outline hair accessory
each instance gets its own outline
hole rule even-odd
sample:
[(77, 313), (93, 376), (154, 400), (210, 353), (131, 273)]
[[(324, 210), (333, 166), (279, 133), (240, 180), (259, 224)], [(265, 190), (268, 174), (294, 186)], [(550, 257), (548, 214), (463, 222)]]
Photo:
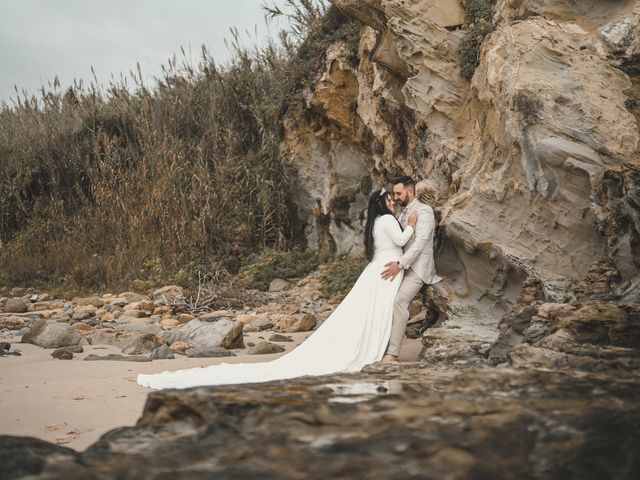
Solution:
[(383, 186), (379, 195), (380, 196), (382, 196), (387, 193), (384, 187)]

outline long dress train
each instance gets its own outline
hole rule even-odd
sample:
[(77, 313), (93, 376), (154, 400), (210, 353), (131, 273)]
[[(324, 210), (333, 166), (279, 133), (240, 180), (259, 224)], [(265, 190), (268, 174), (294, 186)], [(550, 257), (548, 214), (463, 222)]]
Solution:
[(210, 385), (264, 382), (310, 375), (320, 375), (341, 372), (357, 372), (366, 365), (380, 360), (386, 350), (391, 330), (394, 298), (402, 279), (401, 273), (393, 281), (383, 280), (380, 276), (386, 262), (399, 260), (402, 255), (402, 247), (412, 235), (414, 229), (407, 227), (403, 233), (398, 223), (392, 215), (384, 215), (377, 218), (374, 225), (374, 257), (364, 270), (349, 293), (322, 325), (294, 350), (272, 361), (257, 363), (222, 364), (151, 374), (138, 374), (137, 381), (140, 385), (154, 389), (181, 388)]

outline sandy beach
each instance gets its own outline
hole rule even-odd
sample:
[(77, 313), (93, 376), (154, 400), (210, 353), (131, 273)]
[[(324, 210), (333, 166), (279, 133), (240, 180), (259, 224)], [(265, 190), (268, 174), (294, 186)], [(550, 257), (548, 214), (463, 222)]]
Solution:
[[(32, 436), (82, 451), (98, 439), (102, 434), (116, 427), (134, 425), (142, 412), (149, 390), (139, 386), (136, 382), (137, 373), (154, 373), (185, 368), (202, 367), (221, 363), (258, 362), (274, 359), (283, 354), (257, 355), (247, 355), (247, 348), (235, 350), (237, 356), (220, 358), (191, 358), (178, 355), (172, 360), (155, 360), (151, 362), (102, 361), (83, 361), (88, 354), (104, 355), (121, 352), (117, 347), (98, 345), (84, 345), (84, 352), (75, 356), (72, 360), (59, 360), (51, 357), (52, 349), (45, 349), (29, 344), (17, 343), (20, 337), (7, 333), (0, 336), (0, 340), (12, 342), (12, 351), (21, 350), (22, 356), (0, 357), (0, 383), (2, 390), (0, 401), (0, 434)], [(419, 340), (405, 340), (400, 361), (415, 361), (420, 350)], [(310, 332), (288, 334), (294, 341), (279, 344), (289, 351), (310, 336)], [(263, 332), (252, 332), (245, 335), (244, 342), (256, 342), (269, 337)]]

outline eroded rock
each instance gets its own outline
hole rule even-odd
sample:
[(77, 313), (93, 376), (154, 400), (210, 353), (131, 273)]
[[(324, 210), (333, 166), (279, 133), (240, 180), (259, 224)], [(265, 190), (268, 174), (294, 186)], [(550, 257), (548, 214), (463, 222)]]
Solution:
[(210, 348), (217, 347), (221, 347), (230, 349), (243, 347), (243, 323), (225, 319), (210, 323), (195, 319), (178, 328), (163, 332), (163, 337), (171, 344), (175, 342), (180, 341), (188, 343), (194, 347)]
[[(248, 385), (207, 387), (150, 392), (142, 417), (135, 426), (118, 428), (104, 435), (84, 452), (70, 452), (72, 461), (52, 447), (39, 450), (39, 461), (48, 468), (29, 470), (37, 478), (95, 476), (104, 471), (142, 477), (178, 470), (185, 476), (213, 476), (221, 478), (249, 478), (259, 472), (259, 476), (285, 478), (327, 478), (372, 474), (381, 479), (410, 478), (419, 470), (438, 478), (538, 478), (571, 473), (581, 479), (633, 478), (640, 467), (636, 453), (640, 445), (635, 426), (639, 420), (640, 387), (637, 376), (625, 370), (609, 376), (605, 371), (587, 376), (562, 372), (480, 366), (459, 371), (410, 365), (399, 366), (374, 365), (357, 375), (337, 375)], [(31, 452), (28, 438), (2, 437), (2, 445), (12, 442), (13, 462), (4, 463), (6, 475), (16, 476), (28, 458), (20, 452)], [(242, 463), (227, 455), (230, 450), (243, 457)], [(276, 448), (263, 448), (272, 444), (274, 436), (280, 438)], [(229, 418), (233, 418), (234, 428), (229, 429)]]
[(6, 313), (23, 313), (27, 311), (27, 304), (20, 299), (16, 298), (10, 298), (6, 300), (3, 310)]
[(138, 355), (150, 353), (152, 352), (165, 343), (164, 339), (154, 334), (144, 334), (133, 336), (119, 342), (118, 345), (122, 350), (122, 354), (133, 355)]
[(83, 336), (75, 329), (65, 324), (47, 320), (39, 320), (31, 329), (22, 336), (21, 343), (30, 343), (45, 348), (53, 348), (70, 346), (78, 344)]

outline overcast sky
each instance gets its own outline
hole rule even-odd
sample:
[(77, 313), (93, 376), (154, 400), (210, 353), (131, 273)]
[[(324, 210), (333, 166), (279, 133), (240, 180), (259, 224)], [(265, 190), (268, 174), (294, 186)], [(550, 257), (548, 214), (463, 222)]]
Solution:
[[(85, 85), (90, 81), (92, 65), (100, 82), (106, 85), (112, 74), (118, 79), (120, 71), (126, 74), (139, 63), (148, 83), (152, 84), (152, 77), (159, 74), (161, 65), (175, 52), (179, 53), (181, 45), (188, 52), (190, 47), (194, 60), (198, 60), (202, 44), (206, 45), (211, 55), (220, 63), (230, 56), (223, 40), (230, 37), (229, 27), (237, 27), (245, 44), (256, 41), (255, 30), (257, 26), (258, 41), (262, 42), (270, 35), (275, 36), (279, 28), (278, 24), (265, 24), (263, 7), (264, 0), (0, 0), (0, 99), (9, 102), (9, 98), (15, 98), (14, 84), (32, 94), (57, 76), (63, 88), (72, 84), (74, 79), (84, 79)], [(269, 0), (269, 4), (283, 5), (284, 0)]]

